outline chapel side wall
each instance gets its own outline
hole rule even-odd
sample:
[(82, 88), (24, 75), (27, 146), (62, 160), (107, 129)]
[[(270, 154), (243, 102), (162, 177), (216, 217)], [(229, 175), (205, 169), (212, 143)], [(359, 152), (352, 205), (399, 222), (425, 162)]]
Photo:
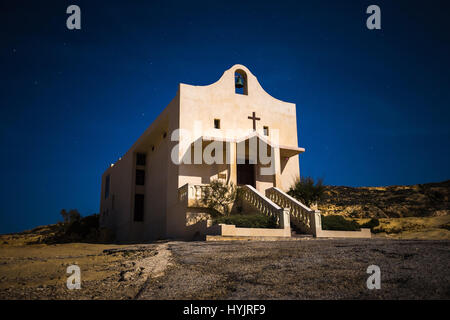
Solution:
[[(151, 129), (144, 133), (144, 137), (147, 133), (152, 137), (145, 150), (141, 150), (142, 146), (138, 144), (132, 149), (132, 153), (143, 152), (146, 154), (144, 197), (144, 218), (142, 222), (131, 220), (131, 234), (130, 238), (134, 241), (148, 241), (162, 239), (168, 237), (168, 232), (169, 224), (172, 223), (169, 217), (169, 207), (172, 200), (173, 194), (177, 194), (177, 189), (169, 186), (174, 185), (174, 179), (176, 179), (177, 171), (172, 165), (171, 157), (171, 153), (173, 146), (176, 142), (171, 142), (171, 135), (174, 129), (173, 122), (177, 123), (178, 93), (158, 117), (152, 124)], [(133, 170), (133, 179), (134, 177), (134, 169)]]
[(99, 222), (101, 228), (108, 228), (112, 230), (111, 220), (107, 218), (104, 214), (105, 210), (109, 207), (108, 201), (106, 200), (104, 195), (105, 193), (105, 183), (106, 175), (108, 174), (109, 170), (108, 168), (102, 175), (101, 177), (101, 181), (100, 202), (100, 206), (99, 213), (100, 217)]
[[(145, 167), (146, 175), (144, 187), (136, 186), (135, 178), (136, 166), (136, 152), (132, 149), (128, 152), (110, 169), (111, 181), (111, 188), (110, 195), (114, 197), (114, 205), (115, 209), (110, 217), (113, 223), (113, 230), (117, 241), (121, 242), (140, 241), (144, 241), (151, 240), (159, 236), (164, 238), (164, 225), (154, 225), (155, 219), (153, 212), (159, 213), (165, 211), (164, 202), (161, 198), (166, 194), (157, 188), (156, 194), (152, 193), (153, 190), (145, 190), (144, 219), (141, 223), (134, 221), (134, 197), (136, 193), (141, 193), (142, 188), (152, 188), (152, 184), (165, 183), (165, 179), (158, 179), (159, 173), (165, 170), (154, 166), (163, 163), (157, 156), (166, 154), (158, 148), (153, 154), (147, 153), (146, 165)], [(153, 172), (157, 173), (155, 176)], [(157, 210), (150, 210), (154, 208)], [(151, 230), (156, 228), (158, 230)]]
[(167, 192), (166, 194), (168, 167), (167, 160), (168, 146), (170, 138), (169, 132), (166, 137), (157, 145), (155, 147), (153, 152), (150, 147), (147, 151), (146, 167), (145, 190), (144, 219), (143, 223), (135, 222), (136, 232), (141, 233), (140, 238), (143, 240), (154, 240), (161, 239), (166, 237), (166, 228)]
[[(176, 152), (179, 141), (172, 141), (169, 138), (168, 143), (168, 151), (166, 155), (167, 168), (168, 168), (166, 177), (167, 181), (166, 188), (167, 199), (166, 234), (168, 238), (174, 238), (178, 239), (182, 238), (186, 238), (186, 206), (180, 202), (178, 196), (180, 164), (174, 162), (171, 154)], [(181, 93), (179, 89), (177, 95), (170, 107), (170, 120), (168, 125), (170, 134), (171, 134), (180, 127), (180, 109)]]
[[(132, 157), (127, 155), (115, 163), (113, 167), (108, 168), (102, 176), (102, 195), (100, 212), (103, 213), (108, 209), (108, 215), (102, 217), (103, 222), (103, 226), (113, 231), (115, 237), (117, 241), (127, 241), (129, 236), (130, 219), (131, 197), (130, 188), (131, 190), (131, 178), (130, 173), (132, 169)], [(106, 200), (104, 196), (105, 180), (107, 175), (110, 175), (110, 189), (109, 196)]]
[[(115, 163), (113, 167), (108, 168), (102, 176), (100, 207), (101, 212), (112, 207), (112, 194), (114, 194), (114, 214), (110, 214), (102, 221), (102, 225), (111, 229), (119, 242), (144, 241), (167, 238), (168, 184), (176, 185), (177, 171), (172, 167), (169, 175), (170, 152), (172, 148), (171, 135), (168, 124), (173, 116), (177, 117), (178, 111), (178, 94), (145, 131), (121, 159)], [(137, 186), (135, 181), (136, 169), (136, 153), (146, 153), (145, 182), (144, 186)], [(134, 198), (136, 193), (144, 194), (144, 218), (142, 222), (134, 221)], [(104, 199), (104, 190), (105, 178), (108, 173), (111, 177), (110, 195), (108, 199)], [(170, 192), (174, 195), (178, 191), (173, 187)], [(156, 146), (152, 151), (151, 145)], [(162, 136), (165, 131), (167, 136)]]
[(131, 211), (132, 201), (131, 197), (132, 195), (130, 191), (132, 186), (132, 175), (131, 173), (133, 165), (133, 157), (129, 155), (125, 155), (120, 161), (121, 162), (118, 166), (117, 171), (117, 176), (114, 183), (114, 188), (119, 191), (115, 197), (115, 203), (117, 203), (117, 215), (115, 212), (116, 221), (115, 221), (117, 233), (117, 239), (120, 241), (124, 241), (128, 238), (130, 230), (131, 216)]

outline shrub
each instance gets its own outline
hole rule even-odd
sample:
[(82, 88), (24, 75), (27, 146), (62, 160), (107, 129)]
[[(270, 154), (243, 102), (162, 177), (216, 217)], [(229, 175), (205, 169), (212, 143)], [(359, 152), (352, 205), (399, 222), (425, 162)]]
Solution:
[(219, 223), (236, 225), (236, 227), (259, 228), (277, 228), (276, 218), (271, 217), (261, 214), (246, 214), (244, 215), (231, 215), (218, 217), (214, 219), (214, 223), (219, 224)]
[(325, 230), (330, 230), (351, 231), (356, 231), (360, 230), (360, 228), (359, 224), (355, 221), (351, 220), (351, 221), (346, 219), (342, 216), (338, 215), (330, 215), (326, 216), (322, 216), (322, 229)]
[(81, 216), (77, 209), (70, 209), (68, 213), (65, 209), (62, 209), (60, 213), (63, 219), (63, 222), (66, 223), (71, 223), (77, 221), (81, 220)]
[(312, 204), (319, 201), (323, 197), (325, 189), (322, 179), (318, 179), (316, 183), (315, 183), (313, 178), (309, 177), (302, 178), (304, 179), (297, 178), (294, 184), (288, 192), (289, 195), (299, 200), (307, 206), (309, 207)]
[(380, 224), (379, 220), (377, 218), (373, 218), (369, 221), (365, 223), (360, 225), (361, 228), (370, 228), (373, 233), (375, 227), (379, 226)]
[[(99, 214), (94, 214), (89, 216), (88, 216), (72, 222), (68, 225), (65, 233), (69, 238), (74, 239), (79, 239), (81, 240), (87, 238), (92, 238), (98, 233), (99, 221)], [(91, 240), (93, 239), (88, 239)]]
[[(94, 214), (88, 216), (75, 219), (71, 222), (54, 224), (55, 231), (48, 235), (41, 241), (48, 244), (75, 242), (105, 242), (113, 240), (111, 234), (99, 228), (99, 214)], [(77, 212), (76, 210), (70, 210)]]
[(229, 184), (225, 183), (220, 180), (214, 180), (210, 182), (209, 188), (205, 188), (205, 190), (201, 202), (206, 205), (210, 209), (212, 209), (212, 215), (215, 212), (226, 215), (229, 214), (231, 204), (235, 201), (237, 194), (237, 190), (233, 183)]
[(87, 236), (97, 232), (99, 227), (99, 214), (94, 214), (89, 216), (84, 217), (79, 220), (76, 220), (70, 223), (67, 228), (66, 233), (69, 237), (82, 238), (86, 238)]

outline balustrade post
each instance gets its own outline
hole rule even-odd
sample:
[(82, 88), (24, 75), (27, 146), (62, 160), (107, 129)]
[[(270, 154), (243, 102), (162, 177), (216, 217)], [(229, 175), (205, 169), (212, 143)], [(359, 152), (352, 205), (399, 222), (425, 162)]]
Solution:
[(285, 208), (281, 208), (281, 209), (279, 212), (280, 227), (283, 229), (290, 229), (290, 218), (289, 209)]
[(311, 216), (311, 231), (315, 237), (316, 236), (317, 236), (320, 231), (322, 230), (321, 219), (321, 214), (320, 210), (315, 210), (311, 213), (310, 218)]

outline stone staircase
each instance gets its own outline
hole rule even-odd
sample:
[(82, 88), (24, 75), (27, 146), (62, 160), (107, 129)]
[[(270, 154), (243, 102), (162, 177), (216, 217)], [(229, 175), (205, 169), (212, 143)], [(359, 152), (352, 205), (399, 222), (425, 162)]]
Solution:
[(291, 236), (300, 237), (311, 236), (316, 235), (317, 229), (321, 229), (321, 222), (320, 211), (311, 209), (296, 199), (290, 196), (286, 193), (275, 187), (271, 187), (265, 191), (265, 195), (263, 195), (253, 187), (249, 185), (243, 186), (244, 195), (243, 200), (249, 203), (260, 212), (267, 215), (276, 217), (277, 221), (281, 228), (291, 228)]
[(276, 221), (280, 228), (290, 228), (290, 224), (289, 211), (282, 207), (277, 204), (269, 198), (261, 193), (252, 186), (250, 185), (246, 185), (242, 187), (243, 201), (248, 203), (250, 205), (255, 209), (261, 213), (275, 218)]
[(317, 231), (321, 230), (321, 216), (319, 210), (314, 210), (308, 207), (296, 199), (279, 189), (275, 187), (270, 187), (272, 188), (267, 189), (265, 193), (267, 198), (268, 198), (279, 206), (284, 208), (288, 210), (290, 219), (290, 223), (294, 228), (297, 234), (308, 234), (316, 236)]
[[(283, 236), (298, 238), (306, 238), (316, 236), (318, 230), (321, 230), (321, 222), (320, 211), (311, 209), (279, 189), (275, 187), (268, 188), (263, 194), (250, 185), (246, 185), (242, 187), (242, 199), (247, 211), (255, 210), (261, 213), (275, 218), (279, 229), (283, 229)], [(202, 206), (200, 201), (204, 193), (205, 188), (210, 186), (206, 184), (187, 184), (179, 188), (179, 200), (185, 203), (186, 207), (198, 207)], [(268, 231), (273, 229), (265, 229)]]

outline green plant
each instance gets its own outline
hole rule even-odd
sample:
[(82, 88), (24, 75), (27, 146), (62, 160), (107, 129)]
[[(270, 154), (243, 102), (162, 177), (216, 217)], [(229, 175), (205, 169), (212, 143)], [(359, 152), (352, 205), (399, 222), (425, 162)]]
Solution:
[(63, 222), (66, 223), (71, 223), (77, 221), (81, 220), (81, 216), (77, 209), (72, 209), (68, 211), (68, 212), (64, 209), (62, 209), (60, 213), (63, 219)]
[(380, 225), (380, 223), (378, 219), (377, 218), (373, 218), (369, 221), (365, 223), (360, 225), (361, 228), (370, 228), (373, 233), (374, 228)]
[(220, 180), (212, 180), (208, 188), (205, 188), (203, 196), (201, 202), (205, 205), (211, 210), (213, 215), (217, 212), (224, 215), (228, 215), (230, 211), (231, 204), (236, 200), (237, 194), (237, 190), (236, 186), (232, 183), (228, 184)]
[(258, 228), (276, 228), (277, 226), (276, 220), (274, 217), (270, 217), (262, 214), (245, 214), (243, 215), (239, 214), (231, 215), (218, 217), (214, 219), (214, 223), (217, 224), (221, 223), (226, 224), (231, 224), (237, 227)]
[(99, 227), (99, 214), (94, 214), (89, 216), (84, 217), (79, 220), (74, 221), (69, 224), (66, 230), (66, 235), (73, 238), (78, 238), (83, 239), (88, 237), (93, 238), (98, 231)]
[(324, 194), (325, 188), (323, 184), (323, 179), (318, 179), (316, 183), (312, 177), (306, 177), (301, 179), (299, 178), (296, 179), (293, 185), (288, 192), (289, 195), (299, 200), (307, 206), (312, 206), (310, 205), (314, 203), (320, 201)]
[(351, 231), (355, 231), (360, 230), (360, 226), (359, 225), (356, 221), (352, 220), (348, 220), (343, 217), (344, 216), (336, 215), (330, 215), (326, 216), (322, 216), (322, 229), (325, 230), (330, 230)]
[[(70, 222), (56, 224), (52, 233), (44, 238), (43, 242), (49, 244), (58, 243), (81, 242), (105, 242), (112, 241), (113, 237), (109, 231), (99, 228), (99, 214), (93, 214), (91, 215), (77, 218)], [(70, 211), (78, 213), (75, 209)], [(67, 215), (66, 218), (71, 216)], [(75, 214), (73, 217), (77, 217)], [(69, 217), (65, 220), (69, 220)]]

